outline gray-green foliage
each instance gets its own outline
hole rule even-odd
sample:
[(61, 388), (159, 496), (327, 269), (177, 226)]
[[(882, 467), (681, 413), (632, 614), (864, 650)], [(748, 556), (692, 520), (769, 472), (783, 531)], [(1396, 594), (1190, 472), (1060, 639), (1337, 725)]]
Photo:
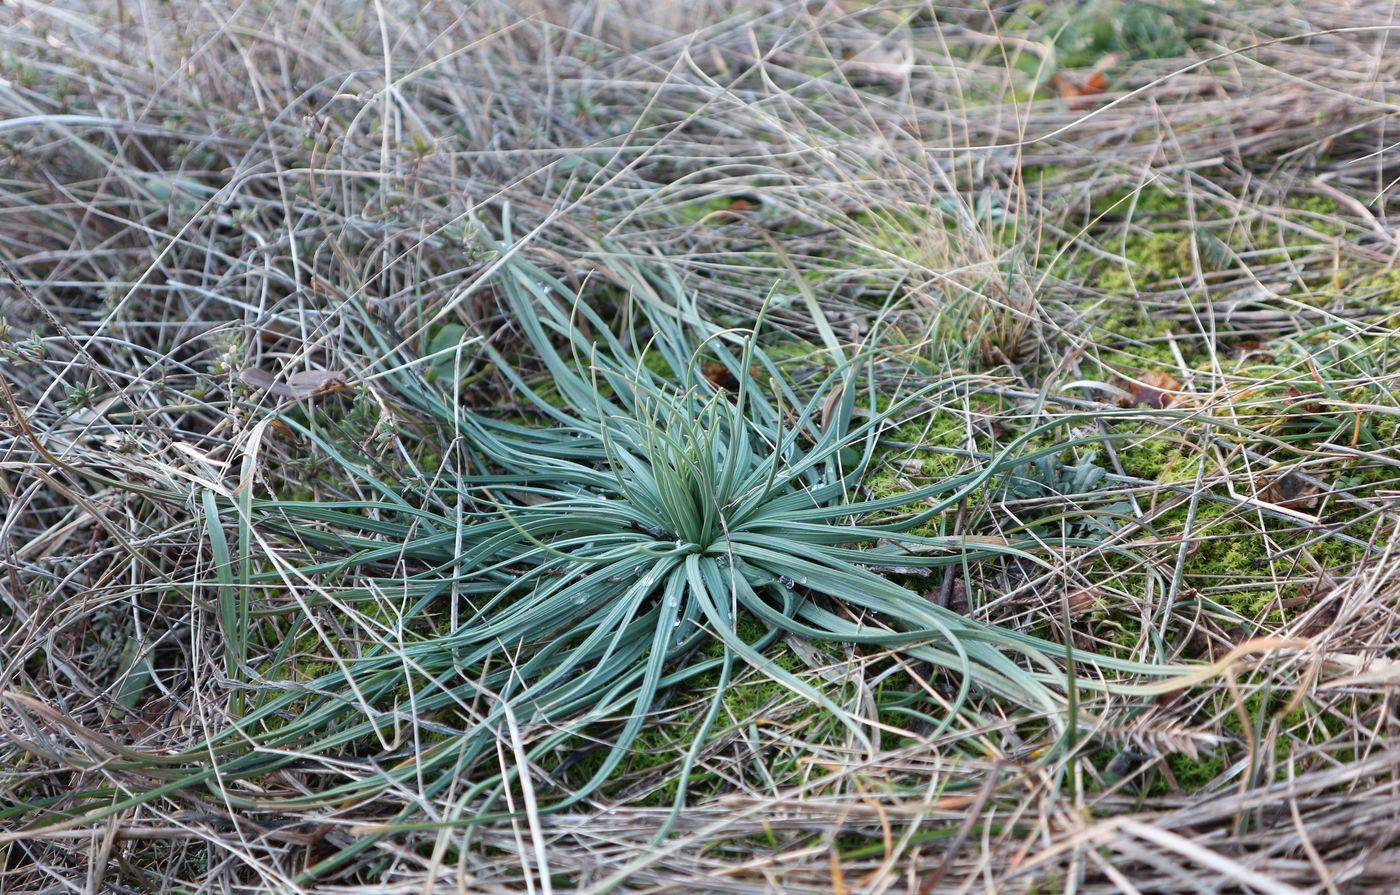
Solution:
[[(495, 283), (521, 344), (508, 355), (485, 341), (477, 360), (494, 365), (529, 411), (513, 416), (465, 407), (442, 368), (427, 376), (373, 326), (366, 347), (386, 355), (386, 381), (399, 397), (464, 448), (463, 472), (397, 479), (288, 417), (342, 476), (377, 497), (338, 503), (252, 499), (245, 490), (231, 505), (206, 496), (225, 632), (240, 657), (248, 653), (250, 588), (280, 579), (251, 562), (252, 534), (295, 542), (314, 557), (295, 572), (346, 604), (397, 594), (408, 608), (379, 638), (308, 684), (261, 691), (233, 725), (192, 752), (155, 758), (171, 782), (160, 793), (207, 782), (232, 804), (267, 805), (232, 784), (317, 756), (370, 752), (375, 765), (337, 773), (312, 795), (280, 799), (285, 807), (331, 806), (411, 784), (430, 799), (452, 788), (489, 818), (520, 767), (503, 772), (495, 757), (500, 739), (521, 744), (531, 764), (550, 762), (590, 737), (605, 744), (605, 757), (582, 786), (542, 796), (551, 807), (565, 807), (596, 792), (623, 761), (663, 690), (706, 673), (718, 681), (685, 764), (684, 779), (704, 742), (736, 663), (747, 663), (832, 712), (860, 739), (866, 729), (815, 685), (778, 667), (764, 652), (785, 635), (896, 649), (945, 671), (958, 689), (949, 722), (975, 689), (1056, 719), (1066, 707), (1064, 647), (954, 613), (870, 569), (919, 569), (1010, 554), (1030, 559), (1044, 542), (926, 536), (914, 532), (1020, 463), (1062, 453), (1065, 444), (1018, 453), (1050, 428), (1031, 429), (983, 468), (892, 497), (864, 499), (860, 487), (883, 429), (967, 384), (959, 377), (885, 401), (876, 396), (874, 373), (891, 359), (865, 349), (799, 385), (764, 351), (753, 331), (720, 330), (706, 323), (664, 266), (613, 265), (612, 276), (627, 288), (616, 323), (504, 244)], [(416, 633), (450, 599), (471, 607), (447, 633)], [(435, 741), (396, 749), (389, 731), (422, 724)], [(738, 388), (719, 387), (701, 372), (706, 363), (721, 364)], [(743, 614), (761, 622), (762, 636), (746, 641), (735, 622)], [(1103, 658), (1098, 666), (1127, 673), (1161, 670)], [(240, 528), (237, 551), (222, 533), (227, 518)], [(890, 522), (892, 512), (912, 503), (925, 509)], [(527, 373), (519, 359), (534, 357), (540, 366)], [(238, 657), (229, 668), (254, 675)], [(368, 846), (366, 838), (334, 860)]]
[(1157, 2), (1142, 0), (1090, 0), (1086, 3), (1058, 5), (1047, 18), (1061, 63), (1067, 67), (1097, 66), (1108, 53), (1123, 53), (1131, 60), (1179, 57), (1188, 53), (1191, 29), (1198, 27), (1203, 15), (1202, 4), (1194, 0), (1164, 0)]
[[(1051, 539), (1060, 534), (1075, 537), (1100, 537), (1107, 536), (1120, 529), (1133, 512), (1132, 502), (1122, 498), (1107, 504), (1100, 498), (1096, 501), (1094, 492), (1101, 491), (1108, 485), (1107, 470), (1097, 464), (1097, 453), (1090, 451), (1073, 466), (1063, 464), (1058, 456), (1048, 455), (1018, 465), (1004, 478), (1005, 492), (1008, 499), (1038, 501), (1044, 507), (1025, 521), (1025, 528), (1041, 538)], [(1086, 497), (1092, 502), (1088, 508), (1067, 512), (1060, 506), (1065, 500)]]

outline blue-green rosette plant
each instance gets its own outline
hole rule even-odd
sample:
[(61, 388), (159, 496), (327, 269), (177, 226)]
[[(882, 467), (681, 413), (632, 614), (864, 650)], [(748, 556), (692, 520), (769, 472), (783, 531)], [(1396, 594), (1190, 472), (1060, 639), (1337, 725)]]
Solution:
[[(478, 823), (507, 811), (500, 797), (524, 773), (586, 743), (601, 744), (602, 760), (567, 790), (540, 792), (542, 805), (559, 810), (597, 793), (622, 763), (665, 691), (706, 676), (708, 699), (677, 780), (677, 806), (738, 665), (748, 665), (829, 711), (861, 740), (870, 728), (821, 688), (772, 660), (779, 639), (790, 636), (896, 651), (939, 669), (952, 686), (951, 708), (923, 712), (934, 725), (950, 724), (977, 690), (1057, 722), (1080, 687), (1115, 688), (1115, 675), (1176, 672), (1074, 650), (948, 610), (884, 575), (1010, 555), (1042, 563), (1043, 541), (925, 535), (926, 525), (1022, 463), (1059, 454), (1074, 441), (1028, 450), (1055, 426), (1028, 430), (982, 467), (898, 495), (871, 499), (861, 488), (885, 430), (969, 385), (959, 378), (892, 398), (881, 398), (876, 375), (889, 360), (870, 348), (832, 359), (818, 375), (798, 383), (762, 349), (755, 332), (712, 327), (663, 265), (612, 265), (608, 273), (620, 324), (614, 324), (566, 284), (503, 245), (492, 280), (517, 342), (506, 351), (489, 338), (473, 345), (476, 362), (508, 383), (517, 406), (509, 411), (467, 407), (440, 369), (431, 377), (366, 315), (366, 348), (385, 356), (383, 382), (461, 458), (455, 471), (394, 472), (288, 413), (281, 421), (303, 435), (359, 498), (334, 502), (204, 494), (221, 624), (230, 644), (229, 672), (246, 679), (232, 724), (187, 752), (158, 756), (126, 750), (114, 764), (162, 781), (159, 786), (120, 799), (97, 793), (84, 821), (202, 784), (238, 808), (336, 810), (412, 790), (390, 832), (414, 826), (421, 801), (446, 798), (473, 808), (453, 823)], [(260, 616), (286, 612), (251, 607), (252, 593), (280, 583), (307, 589), (306, 618), (395, 598), (397, 613), (304, 685), (273, 680), (248, 663)], [(273, 773), (291, 768), (315, 774), (317, 785), (299, 793), (267, 784)], [(362, 837), (313, 870), (322, 873), (371, 845), (377, 835)], [(288, 663), (289, 642), (260, 646), (278, 669)], [(1064, 658), (1095, 664), (1093, 675), (1067, 675)], [(498, 762), (503, 741), (518, 760)]]

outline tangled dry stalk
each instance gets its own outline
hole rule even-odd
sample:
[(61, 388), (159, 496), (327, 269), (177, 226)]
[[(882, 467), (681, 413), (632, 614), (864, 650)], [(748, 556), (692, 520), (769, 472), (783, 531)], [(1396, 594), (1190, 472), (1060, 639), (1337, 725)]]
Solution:
[[(1102, 92), (1054, 93), (1052, 75), (1082, 85), (1099, 63), (1071, 69), (1040, 4), (693, 2), (277, 3), (7, 0), (0, 10), (0, 261), (0, 439), (0, 891), (636, 892), (1383, 892), (1400, 876), (1400, 751), (1392, 744), (1400, 557), (1395, 556), (1395, 234), (1397, 11), (1387, 2), (1176, 4), (1188, 32), (1176, 55), (1117, 54)], [(529, 786), (512, 791), (515, 818), (466, 827), (458, 782), (432, 797), (409, 785), (362, 803), (272, 812), (234, 808), (231, 797), (301, 796), (407, 756), (435, 731), (427, 718), (387, 731), (382, 753), (315, 753), (254, 789), (183, 791), (96, 819), (63, 813), (99, 794), (115, 803), (170, 780), (129, 758), (197, 748), (252, 696), (228, 633), (262, 624), (289, 637), (241, 660), (246, 667), (323, 667), (391, 636), (393, 598), (335, 608), (329, 582), (292, 574), (294, 547), (255, 529), (228, 532), (266, 570), (244, 621), (220, 619), (213, 545), (200, 495), (299, 494), (321, 502), (365, 497), (266, 417), (271, 409), (341, 401), (334, 435), (382, 464), (418, 468), (423, 430), (386, 386), (380, 358), (365, 352), (360, 307), (404, 344), (437, 352), (443, 331), (510, 343), (477, 233), (509, 207), (532, 259), (574, 284), (608, 276), (610, 259), (668, 259), (718, 322), (745, 327), (768, 299), (774, 328), (817, 349), (858, 342), (884, 312), (930, 369), (977, 372), (983, 396), (948, 407), (968, 437), (896, 445), (893, 479), (914, 485), (943, 458), (962, 470), (987, 460), (983, 432), (1122, 403), (1146, 405), (1136, 443), (1109, 442), (1094, 506), (1122, 505), (1110, 543), (1140, 557), (1123, 566), (1108, 549), (1057, 552), (1049, 570), (1013, 564), (933, 581), (933, 599), (1145, 661), (1219, 659), (1254, 636), (1292, 645), (1241, 659), (1182, 698), (1112, 708), (1059, 757), (1024, 754), (1022, 721), (994, 707), (933, 737), (873, 726), (875, 749), (859, 750), (798, 695), (746, 679), (747, 715), (725, 718), (698, 756), (714, 784), (684, 811), (670, 839), (652, 842), (669, 809), (651, 800), (679, 770), (700, 693), (680, 693), (656, 710), (655, 761), (630, 764), (614, 790), (563, 813), (541, 812)], [(872, 709), (890, 676), (928, 673), (882, 650), (836, 652), (794, 638), (782, 646), (803, 674)], [(1006, 494), (948, 520), (958, 534), (1013, 535), (1051, 504), (1079, 519), (1075, 494)], [(1201, 562), (1242, 542), (1264, 544), (1237, 573), (1200, 572)], [(1164, 232), (1171, 275), (1145, 276), (1131, 252)], [(371, 835), (375, 845), (323, 875), (306, 871)], [(466, 401), (510, 403), (499, 382), (483, 375)], [(1149, 469), (1131, 458), (1145, 441), (1179, 452)], [(1298, 415), (1331, 422), (1326, 437), (1295, 438)], [(1330, 337), (1328, 363), (1285, 353)], [(289, 673), (256, 686), (292, 691), (307, 680)], [(1278, 369), (1253, 374), (1235, 362), (1267, 355)], [(506, 736), (498, 750), (502, 769), (524, 752)], [(1123, 329), (1128, 318), (1168, 322), (1148, 334)]]

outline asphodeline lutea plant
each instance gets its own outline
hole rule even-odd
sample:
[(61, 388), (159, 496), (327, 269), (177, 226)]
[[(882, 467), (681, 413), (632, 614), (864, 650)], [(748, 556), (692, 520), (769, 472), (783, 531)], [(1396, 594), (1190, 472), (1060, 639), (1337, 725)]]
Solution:
[[(501, 244), (492, 279), (516, 342), (506, 349), (489, 337), (471, 344), (473, 362), (510, 385), (514, 409), (475, 408), (460, 400), (458, 381), (431, 384), (393, 336), (365, 313), (365, 348), (385, 358), (381, 382), (424, 427), (442, 434), (444, 466), (415, 476), (387, 469), (289, 413), (281, 417), (325, 459), (322, 466), (367, 497), (334, 502), (204, 494), (221, 623), (230, 644), (229, 674), (246, 679), (232, 724), (185, 753), (151, 755), (130, 750), (121, 760), (165, 782), (145, 793), (92, 800), (88, 820), (193, 786), (210, 786), (233, 807), (335, 809), (408, 791), (399, 820), (411, 827), (423, 801), (444, 798), (471, 809), (452, 823), (479, 823), (508, 811), (499, 797), (531, 768), (559, 764), (559, 753), (593, 744), (603, 755), (568, 791), (538, 792), (543, 807), (559, 810), (597, 793), (623, 762), (665, 691), (705, 677), (707, 700), (676, 782), (677, 807), (739, 665), (750, 666), (829, 712), (864, 744), (870, 727), (823, 689), (772, 658), (786, 636), (896, 651), (941, 670), (954, 689), (951, 700), (924, 713), (936, 725), (951, 724), (977, 690), (1059, 724), (1079, 687), (1130, 689), (1132, 675), (1170, 676), (1182, 671), (1078, 651), (951, 611), (899, 583), (884, 570), (919, 570), (1009, 556), (1042, 563), (1043, 542), (917, 533), (1016, 465), (1064, 452), (1075, 440), (1032, 449), (1055, 425), (1028, 430), (981, 467), (894, 496), (871, 497), (861, 488), (885, 430), (969, 386), (964, 377), (883, 399), (875, 383), (880, 366), (896, 362), (873, 343), (827, 359), (817, 375), (798, 383), (762, 348), (760, 324), (739, 331), (711, 325), (664, 262), (612, 263), (607, 272), (614, 322), (567, 284), (524, 258), (519, 245)], [(257, 649), (275, 654), (268, 667), (285, 668), (291, 643), (259, 645), (252, 594), (272, 585), (305, 587), (310, 614), (340, 611), (361, 621), (363, 641), (302, 685), (270, 679), (246, 658)], [(291, 767), (316, 769), (317, 786), (303, 793), (267, 785), (271, 773)], [(374, 843), (367, 835), (312, 870), (326, 872)], [(355, 608), (393, 598), (394, 617), (375, 621)], [(498, 761), (503, 742), (517, 760)], [(1070, 675), (1084, 661), (1095, 671)]]

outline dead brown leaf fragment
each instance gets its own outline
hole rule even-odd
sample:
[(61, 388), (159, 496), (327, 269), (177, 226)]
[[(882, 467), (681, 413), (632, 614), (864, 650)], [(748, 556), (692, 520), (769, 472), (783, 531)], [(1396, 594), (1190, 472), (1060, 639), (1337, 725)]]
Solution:
[(760, 211), (760, 200), (755, 196), (739, 196), (729, 199), (726, 208), (713, 211), (704, 216), (706, 221), (716, 224), (725, 224), (745, 220), (747, 215)]
[[(736, 375), (726, 366), (717, 362), (708, 362), (702, 368), (702, 374), (709, 383), (718, 391), (737, 392), (741, 389), (742, 383)], [(749, 375), (755, 384), (762, 383), (764, 379), (764, 371), (755, 365), (749, 369)]]
[(823, 432), (828, 431), (835, 417), (836, 411), (844, 394), (845, 386), (840, 386), (833, 389), (824, 402), (821, 411), (820, 425)]
[(298, 437), (292, 428), (282, 421), (274, 418), (269, 423), (269, 430), (290, 441), (296, 441)]
[(1070, 591), (1067, 595), (1067, 606), (1071, 615), (1079, 616), (1093, 608), (1099, 601), (1099, 595), (1093, 588), (1080, 588)]
[(976, 796), (954, 795), (956, 796), (943, 796), (934, 801), (934, 807), (939, 810), (952, 811), (966, 808), (975, 802)]
[(703, 375), (715, 388), (731, 391), (737, 391), (740, 386), (740, 382), (731, 370), (721, 363), (715, 362), (708, 362), (703, 369)]
[(1088, 108), (1091, 104), (1086, 99), (1108, 91), (1109, 83), (1103, 71), (1095, 71), (1084, 82), (1076, 82), (1060, 74), (1054, 75), (1052, 82), (1062, 99), (1065, 99), (1070, 109), (1078, 111)]
[(1327, 412), (1325, 405), (1318, 401), (1309, 399), (1322, 396), (1309, 393), (1305, 395), (1302, 391), (1293, 386), (1289, 386), (1286, 392), (1287, 396), (1290, 400), (1289, 409), (1303, 415), (1321, 415)]
[(1120, 406), (1129, 407), (1147, 407), (1153, 409), (1162, 409), (1172, 406), (1174, 399), (1174, 394), (1182, 389), (1182, 384), (1172, 375), (1163, 371), (1148, 371), (1136, 380), (1123, 380), (1117, 385), (1127, 395), (1119, 401)]
[(969, 605), (966, 582), (960, 577), (946, 579), (942, 587), (928, 590), (923, 593), (924, 598), (932, 602), (937, 603), (961, 615), (967, 615), (969, 611)]
[(1242, 360), (1251, 360), (1264, 363), (1271, 363), (1274, 359), (1274, 355), (1263, 342), (1252, 338), (1242, 340), (1235, 345), (1234, 353), (1236, 358)]
[(971, 415), (971, 419), (973, 426), (998, 440), (1002, 439), (1008, 431), (1006, 420), (1000, 417), (998, 409), (990, 404), (983, 403), (975, 406)]
[(284, 383), (277, 380), (273, 374), (259, 368), (248, 368), (240, 372), (240, 380), (251, 387), (265, 391), (274, 396), (297, 399), (306, 399), (347, 390), (351, 383), (344, 373), (339, 371), (317, 370), (298, 371), (289, 375)]
[(1320, 489), (1297, 473), (1288, 472), (1267, 480), (1258, 492), (1260, 500), (1267, 503), (1298, 509), (1311, 509), (1317, 506)]

